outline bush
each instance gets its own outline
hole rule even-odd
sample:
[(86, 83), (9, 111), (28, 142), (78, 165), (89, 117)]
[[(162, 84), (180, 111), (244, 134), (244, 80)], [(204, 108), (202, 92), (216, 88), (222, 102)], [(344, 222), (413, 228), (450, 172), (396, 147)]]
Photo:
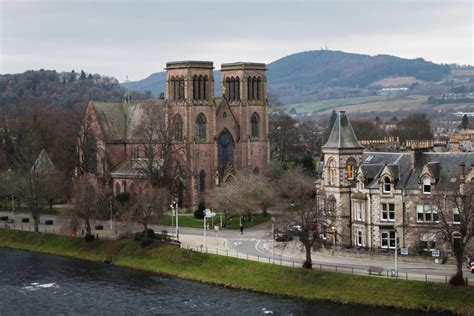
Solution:
[(130, 194), (127, 192), (123, 192), (116, 195), (116, 197), (117, 202), (118, 202), (122, 205), (124, 205), (129, 202), (130, 198)]
[(456, 274), (452, 276), (449, 282), (450, 285), (455, 286), (464, 286), (465, 284), (465, 282), (462, 276), (462, 274), (461, 272), (457, 272)]
[[(156, 239), (156, 235), (153, 229), (147, 229), (147, 231), (144, 231), (138, 232), (133, 235), (133, 240), (138, 241), (147, 240), (151, 240)], [(147, 232), (147, 235), (146, 233)], [(149, 238), (146, 238), (147, 237)]]
[(198, 205), (198, 209), (194, 212), (194, 217), (197, 219), (203, 219), (205, 215), (204, 210), (205, 212), (206, 207), (204, 202), (200, 202)]
[(84, 238), (84, 239), (86, 242), (90, 242), (94, 240), (95, 238), (95, 236), (91, 234), (86, 234)]

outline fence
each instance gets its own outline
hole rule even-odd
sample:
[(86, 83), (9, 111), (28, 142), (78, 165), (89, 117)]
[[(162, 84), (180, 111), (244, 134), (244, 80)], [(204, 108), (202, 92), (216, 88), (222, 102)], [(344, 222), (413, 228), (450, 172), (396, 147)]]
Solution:
[[(354, 275), (369, 276), (380, 278), (387, 278), (405, 280), (444, 283), (448, 283), (452, 274), (437, 274), (419, 273), (403, 271), (399, 271), (398, 274), (391, 270), (384, 270), (380, 275), (374, 274), (369, 274), (369, 266), (359, 266), (355, 267), (351, 266), (344, 266), (325, 263), (313, 262), (313, 269), (322, 271), (342, 273)], [(271, 264), (296, 268), (297, 267), (302, 267), (303, 261), (301, 260), (292, 260), (278, 256), (272, 257), (267, 255), (261, 256), (250, 255), (242, 252), (207, 247), (186, 245), (181, 244), (181, 248), (198, 252), (225, 256), (239, 259), (250, 260), (268, 264)], [(466, 276), (466, 285), (470, 279)]]

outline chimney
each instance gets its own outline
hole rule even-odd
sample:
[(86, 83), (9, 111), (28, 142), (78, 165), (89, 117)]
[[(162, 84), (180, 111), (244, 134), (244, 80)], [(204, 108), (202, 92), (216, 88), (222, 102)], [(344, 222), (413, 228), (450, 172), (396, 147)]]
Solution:
[(411, 153), (411, 163), (413, 167), (419, 166), (422, 162), (422, 158), (424, 150), (420, 149), (412, 149), (410, 153)]
[(460, 181), (462, 184), (465, 180), (465, 163), (466, 162), (462, 161), (461, 162), (459, 165), (459, 175)]

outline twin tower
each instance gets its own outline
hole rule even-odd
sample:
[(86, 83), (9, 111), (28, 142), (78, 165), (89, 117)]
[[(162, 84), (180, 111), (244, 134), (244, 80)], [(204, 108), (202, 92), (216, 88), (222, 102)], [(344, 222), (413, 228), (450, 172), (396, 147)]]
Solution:
[[(203, 104), (212, 102), (215, 95), (214, 86), (214, 82), (213, 63), (208, 61), (181, 61), (177, 62), (168, 62), (166, 65), (167, 74), (166, 83), (166, 91), (165, 96), (167, 100), (177, 102), (190, 101), (195, 104)], [(253, 103), (266, 103), (266, 97), (267, 86), (266, 77), (266, 65), (262, 63), (250, 63), (239, 62), (235, 63), (221, 64), (221, 95), (226, 97), (227, 101), (234, 102), (243, 101)]]
[(167, 63), (165, 102), (168, 106), (175, 130), (175, 138), (186, 146), (188, 168), (191, 176), (183, 181), (186, 192), (183, 197), (187, 204), (195, 205), (199, 202), (208, 202), (208, 193), (215, 187), (231, 180), (239, 172), (251, 172), (256, 173), (265, 172), (270, 156), (268, 134), (268, 119), (266, 65), (259, 63), (230, 63), (221, 65), (220, 79), (221, 83), (221, 96), (215, 97), (213, 63), (205, 61), (182, 61)]

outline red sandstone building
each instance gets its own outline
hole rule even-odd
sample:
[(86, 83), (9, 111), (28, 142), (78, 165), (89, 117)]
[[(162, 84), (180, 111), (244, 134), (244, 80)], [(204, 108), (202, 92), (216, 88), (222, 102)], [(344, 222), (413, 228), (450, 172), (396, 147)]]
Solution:
[[(195, 205), (201, 201), (206, 201), (208, 192), (216, 186), (226, 182), (238, 171), (259, 173), (265, 170), (269, 161), (268, 118), (266, 69), (265, 64), (240, 62), (221, 65), (221, 97), (215, 97), (214, 86), (213, 63), (204, 61), (167, 62), (166, 90), (164, 100), (158, 100), (139, 102), (126, 101), (118, 103), (89, 101), (86, 111), (86, 124), (93, 132), (88, 135), (89, 143), (93, 143), (92, 154), (87, 157), (79, 150), (87, 168), (86, 173), (91, 174), (98, 182), (110, 187), (114, 193), (138, 191), (150, 185), (137, 167), (144, 158), (145, 145), (151, 141), (138, 132), (149, 122), (148, 114), (150, 109), (161, 108), (168, 124), (172, 124), (173, 145), (182, 149), (183, 155), (175, 158), (186, 168), (176, 174), (174, 189), (180, 204), (187, 206)], [(160, 139), (151, 138), (159, 147)]]

